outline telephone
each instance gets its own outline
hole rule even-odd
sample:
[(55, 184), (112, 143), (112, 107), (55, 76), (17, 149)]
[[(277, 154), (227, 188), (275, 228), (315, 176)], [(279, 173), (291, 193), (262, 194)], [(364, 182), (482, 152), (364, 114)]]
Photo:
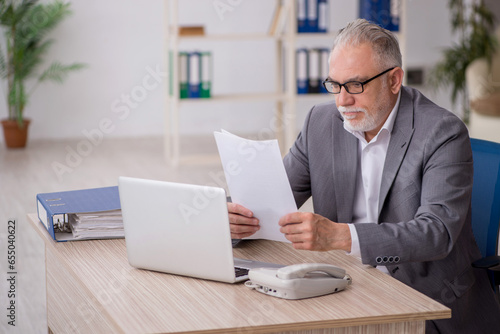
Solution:
[(343, 290), (346, 286), (352, 283), (351, 277), (347, 275), (344, 269), (329, 264), (313, 263), (307, 263), (305, 264), (297, 264), (284, 267), (278, 269), (274, 268), (256, 268), (249, 271), (249, 280), (244, 284), (248, 287), (265, 294), (286, 299), (301, 299), (314, 297), (332, 293)]

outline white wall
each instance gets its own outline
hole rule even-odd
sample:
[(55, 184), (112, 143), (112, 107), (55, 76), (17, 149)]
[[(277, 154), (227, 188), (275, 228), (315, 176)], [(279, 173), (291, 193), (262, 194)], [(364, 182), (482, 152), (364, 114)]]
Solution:
[[(25, 114), (33, 120), (30, 139), (81, 138), (85, 133), (106, 130), (106, 137), (163, 135), (164, 129), (164, 117), (166, 82), (164, 59), (164, 1), (114, 0), (72, 0), (73, 15), (64, 21), (52, 35), (55, 41), (47, 60), (58, 60), (65, 63), (84, 62), (89, 65), (86, 69), (71, 74), (62, 86), (50, 83), (39, 87), (33, 94)], [(274, 43), (263, 40), (248, 42), (183, 42), (181, 47), (185, 49), (212, 50), (214, 57), (214, 74), (213, 93), (252, 92), (271, 92), (274, 86)], [(255, 32), (266, 32), (270, 23), (274, 1), (262, 0), (218, 1), (229, 5), (233, 9), (223, 13), (216, 11), (216, 0), (181, 0), (180, 10), (180, 24), (204, 24), (208, 33)], [(265, 102), (247, 103), (220, 103), (202, 102), (183, 107), (180, 119), (180, 129), (183, 134), (209, 133), (221, 128), (244, 133), (256, 132), (268, 126), (274, 110), (273, 104)], [(408, 66), (429, 68), (440, 56), (440, 48), (450, 43), (449, 20), (445, 1), (421, 0), (417, 1), (407, 0), (407, 13), (406, 62)], [(336, 30), (357, 17), (359, 1), (331, 0), (331, 29)], [(298, 128), (313, 101), (298, 104)], [(303, 44), (330, 47), (333, 41), (320, 39), (316, 41), (302, 41)], [(429, 96), (446, 107), (450, 106), (448, 98), (429, 93)], [(6, 108), (0, 108), (0, 119), (6, 116)], [(158, 69), (160, 73), (155, 76), (150, 74)]]
[[(106, 128), (110, 136), (141, 135), (152, 133), (161, 134), (163, 130), (163, 84), (150, 91), (139, 88), (143, 85), (143, 80), (148, 74), (148, 68), (155, 69), (162, 66), (163, 38), (163, 6), (161, 1), (78, 0), (70, 2), (73, 14), (54, 30), (52, 36), (55, 41), (46, 60), (56, 60), (64, 63), (83, 62), (88, 65), (86, 69), (70, 74), (62, 86), (54, 83), (40, 85), (33, 93), (26, 109), (26, 116), (33, 119), (30, 138), (58, 138), (81, 137), (84, 130), (90, 131), (99, 128), (99, 123), (104, 119), (109, 119), (110, 125)], [(116, 108), (123, 107), (122, 94), (129, 95), (135, 93), (137, 103), (126, 120), (122, 120), (111, 109), (114, 102)], [(155, 83), (155, 79), (150, 79), (145, 83), (150, 89)], [(0, 117), (6, 116), (5, 108), (0, 108)], [(147, 96), (141, 95), (146, 90)]]

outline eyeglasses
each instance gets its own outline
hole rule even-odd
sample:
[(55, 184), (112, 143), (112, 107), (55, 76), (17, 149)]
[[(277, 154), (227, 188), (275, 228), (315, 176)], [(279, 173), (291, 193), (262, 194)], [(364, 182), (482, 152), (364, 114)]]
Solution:
[(377, 78), (390, 71), (396, 67), (392, 67), (373, 77), (367, 80), (362, 82), (356, 81), (350, 81), (343, 84), (327, 79), (322, 82), (324, 87), (329, 93), (336, 94), (340, 93), (342, 87), (344, 87), (346, 91), (350, 94), (359, 94), (364, 92), (364, 85)]

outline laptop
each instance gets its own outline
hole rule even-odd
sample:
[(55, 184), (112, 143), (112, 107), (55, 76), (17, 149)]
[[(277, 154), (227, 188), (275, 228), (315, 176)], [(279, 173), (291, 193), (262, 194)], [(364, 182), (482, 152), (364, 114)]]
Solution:
[(216, 187), (158, 181), (126, 177), (119, 177), (119, 192), (123, 219), (128, 260), (131, 266), (142, 269), (230, 283), (240, 282), (248, 279), (248, 271), (253, 268), (279, 268), (284, 265), (233, 258), (232, 243), (230, 232), (225, 189)]

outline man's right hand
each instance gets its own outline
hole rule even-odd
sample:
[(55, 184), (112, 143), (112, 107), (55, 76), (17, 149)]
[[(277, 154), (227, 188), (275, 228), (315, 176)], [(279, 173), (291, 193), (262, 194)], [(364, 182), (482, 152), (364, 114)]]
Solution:
[(246, 208), (238, 204), (232, 203), (228, 203), (229, 220), (230, 224), (231, 237), (234, 239), (241, 239), (252, 235), (260, 229), (259, 220), (253, 216), (253, 212)]

